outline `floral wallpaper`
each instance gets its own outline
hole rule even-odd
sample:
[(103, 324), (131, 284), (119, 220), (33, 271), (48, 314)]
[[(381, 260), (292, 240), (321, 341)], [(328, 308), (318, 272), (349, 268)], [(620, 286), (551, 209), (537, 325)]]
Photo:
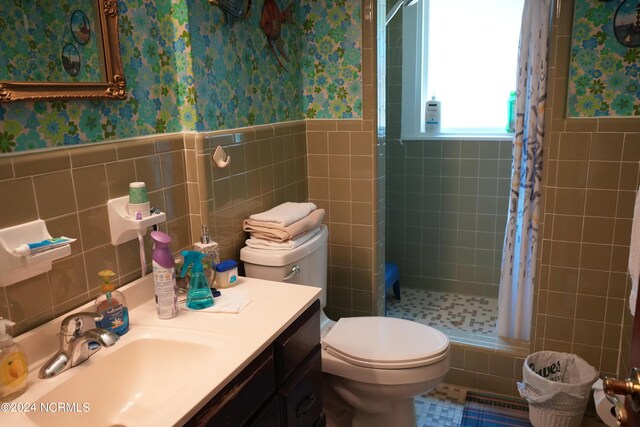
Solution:
[(0, 152), (18, 151), (62, 145), (70, 145), (165, 132), (172, 132), (184, 130), (180, 119), (194, 109), (194, 102), (190, 105), (187, 95), (194, 84), (184, 73), (188, 67), (190, 51), (187, 45), (188, 38), (182, 37), (187, 31), (187, 12), (184, 0), (127, 0), (118, 2), (120, 17), (120, 47), (129, 95), (126, 101), (102, 100), (76, 100), (49, 102), (20, 102), (0, 105)]
[[(640, 47), (627, 47), (618, 41), (614, 33), (613, 21), (616, 10), (620, 7), (624, 8), (630, 1), (614, 1), (604, 2), (596, 0), (575, 1), (575, 7), (571, 51), (571, 58), (567, 110), (567, 117), (632, 116), (640, 116)], [(632, 9), (638, 2), (632, 2)]]
[(254, 1), (248, 17), (244, 20), (227, 21), (221, 10), (202, 0), (188, 0), (193, 60), (193, 73), (197, 98), (198, 118), (194, 128), (190, 122), (187, 127), (200, 131), (213, 129), (230, 128), (302, 119), (302, 71), (300, 61), (302, 36), (301, 23), (303, 19), (302, 10), (297, 1), (275, 0), (281, 13), (290, 3), (293, 9), (293, 23), (281, 22), (281, 38), (284, 43), (283, 49), (288, 61), (278, 54), (286, 70), (281, 68), (270, 48), (266, 37), (259, 25), (264, 1)]
[[(0, 153), (94, 142), (112, 139), (186, 130), (204, 131), (310, 118), (356, 118), (361, 117), (360, 2), (307, 0), (293, 1), (293, 23), (282, 23), (282, 37), (288, 61), (282, 60), (286, 70), (280, 68), (259, 25), (264, 0), (255, 0), (247, 20), (227, 23), (221, 10), (202, 0), (122, 0), (118, 2), (121, 53), (129, 95), (125, 101), (105, 100), (76, 100), (49, 102), (24, 102), (0, 104)], [(281, 11), (290, 4), (284, 0), (274, 0)]]
[[(47, 0), (24, 0), (5, 3), (0, 11), (0, 53), (0, 80), (43, 81), (100, 81), (100, 68), (96, 66), (98, 59), (97, 40), (95, 34), (95, 22), (96, 12), (90, 3), (80, 0), (61, 0), (53, 8)], [(77, 60), (63, 65), (63, 59), (70, 57), (62, 53), (70, 53), (77, 56)]]
[(304, 109), (306, 118), (360, 118), (362, 114), (361, 75), (361, 2), (350, 0), (308, 0), (303, 5), (305, 19), (303, 25), (305, 41), (305, 49), (301, 60), (304, 71)]

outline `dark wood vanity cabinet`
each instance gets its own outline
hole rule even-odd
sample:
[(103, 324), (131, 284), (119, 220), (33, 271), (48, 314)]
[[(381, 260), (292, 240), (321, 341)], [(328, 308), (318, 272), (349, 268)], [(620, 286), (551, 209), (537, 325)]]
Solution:
[(317, 301), (302, 314), (266, 349), (256, 358), (190, 420), (186, 424), (187, 426), (236, 427), (241, 426), (264, 427), (313, 427), (326, 425), (322, 408), (322, 382), (320, 332), (320, 303)]

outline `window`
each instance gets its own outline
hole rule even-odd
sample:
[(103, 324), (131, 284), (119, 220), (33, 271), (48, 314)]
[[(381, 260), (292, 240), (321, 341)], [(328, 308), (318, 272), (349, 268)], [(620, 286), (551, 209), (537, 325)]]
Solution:
[(424, 124), (425, 104), (434, 94), (441, 103), (441, 134), (470, 135), (505, 135), (508, 118), (508, 104), (510, 92), (515, 90), (519, 36), (524, 0), (423, 0), (412, 6), (403, 8), (403, 92), (402, 137), (407, 138), (424, 136)]

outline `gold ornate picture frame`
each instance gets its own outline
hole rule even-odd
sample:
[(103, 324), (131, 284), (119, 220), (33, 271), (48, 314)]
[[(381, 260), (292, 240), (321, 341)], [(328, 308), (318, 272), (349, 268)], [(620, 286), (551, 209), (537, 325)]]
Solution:
[(120, 51), (118, 31), (118, 9), (116, 0), (95, 0), (98, 10), (100, 28), (96, 28), (95, 32), (101, 36), (100, 44), (103, 63), (99, 65), (104, 71), (104, 80), (97, 82), (48, 82), (26, 81), (0, 81), (0, 102), (33, 101), (73, 99), (96, 99), (100, 98), (113, 99), (126, 99), (127, 93)]

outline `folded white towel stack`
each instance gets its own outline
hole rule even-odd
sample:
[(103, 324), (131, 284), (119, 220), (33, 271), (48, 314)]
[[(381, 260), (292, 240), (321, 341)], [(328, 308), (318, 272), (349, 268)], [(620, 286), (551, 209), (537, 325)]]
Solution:
[(636, 196), (630, 243), (628, 270), (632, 281), (632, 287), (629, 298), (629, 306), (632, 315), (635, 315), (635, 311), (638, 292), (638, 284), (640, 276), (640, 189), (639, 189)]
[(303, 244), (315, 236), (320, 230), (325, 211), (317, 208), (315, 204), (308, 202), (302, 203), (286, 202), (267, 211), (251, 215), (243, 224), (243, 230), (249, 232), (251, 237), (245, 241), (248, 247), (270, 250), (291, 250)]
[(267, 211), (261, 213), (250, 215), (250, 219), (258, 221), (273, 222), (278, 224), (283, 227), (287, 226), (306, 217), (311, 212), (317, 208), (315, 204), (308, 202), (304, 203), (286, 202)]

